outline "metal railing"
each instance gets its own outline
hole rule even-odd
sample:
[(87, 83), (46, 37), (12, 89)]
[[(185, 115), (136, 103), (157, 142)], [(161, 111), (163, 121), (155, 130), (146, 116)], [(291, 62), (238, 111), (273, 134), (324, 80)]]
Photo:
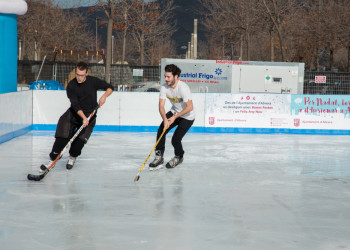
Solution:
[[(117, 65), (113, 64), (111, 67), (111, 84), (114, 86), (115, 90), (142, 91), (158, 91), (160, 78), (160, 66), (148, 66), (122, 65)], [(40, 80), (54, 80), (59, 82), (62, 86), (66, 87), (69, 81), (75, 77), (75, 63), (57, 62), (44, 62), (41, 72), (40, 70), (42, 62), (38, 61), (18, 61), (18, 84), (24, 84), (36, 81), (37, 77)], [(89, 64), (89, 74), (93, 75), (103, 80), (105, 76), (105, 66), (102, 64)]]
[[(111, 83), (117, 91), (159, 91), (160, 74), (161, 72), (160, 66), (149, 66), (121, 65), (113, 64), (111, 67)], [(304, 85), (303, 94), (339, 95), (346, 95), (350, 94), (350, 73), (346, 72), (323, 72), (305, 71), (304, 78)], [(74, 63), (56, 62), (45, 62), (40, 73), (39, 80), (55, 80), (59, 82), (65, 87), (69, 81), (75, 77), (74, 71), (76, 64)], [(34, 82), (38, 76), (42, 62), (38, 61), (18, 61), (18, 83), (23, 84), (30, 82)], [(89, 64), (90, 74), (103, 79), (105, 75), (105, 66), (102, 64)]]
[(303, 94), (310, 94), (331, 95), (346, 95), (350, 94), (350, 73), (346, 72), (321, 72), (305, 71), (304, 78), (304, 89)]

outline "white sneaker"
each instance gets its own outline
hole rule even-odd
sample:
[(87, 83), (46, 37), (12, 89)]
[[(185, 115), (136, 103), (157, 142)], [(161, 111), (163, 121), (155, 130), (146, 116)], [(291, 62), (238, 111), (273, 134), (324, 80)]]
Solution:
[(41, 173), (45, 172), (45, 171), (48, 167), (52, 165), (53, 161), (50, 159), (48, 163), (46, 165), (42, 164), (40, 167), (39, 172)]
[(66, 167), (68, 170), (72, 169), (76, 160), (76, 157), (69, 156), (68, 161)]

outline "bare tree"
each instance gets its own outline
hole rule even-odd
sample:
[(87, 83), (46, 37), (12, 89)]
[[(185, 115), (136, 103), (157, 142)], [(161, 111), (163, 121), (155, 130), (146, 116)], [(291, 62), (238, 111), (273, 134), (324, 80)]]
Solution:
[(62, 14), (61, 10), (57, 7), (53, 6), (52, 2), (48, 0), (38, 2), (29, 0), (28, 2), (28, 11), (26, 15), (19, 17), (18, 22), (18, 32), (19, 36), (22, 40), (24, 45), (24, 55), (28, 58), (34, 60), (40, 60), (41, 56), (41, 51), (45, 53), (45, 49), (50, 43), (53, 51), (55, 44), (53, 43), (54, 37), (50, 36), (51, 31), (52, 32), (51, 28), (56, 26), (55, 20), (58, 20)]
[(40, 60), (43, 55), (53, 54), (54, 49), (56, 46), (67, 49), (74, 50), (87, 48), (87, 44), (91, 44), (91, 34), (86, 31), (86, 18), (75, 10), (65, 11), (53, 4), (52, 0), (42, 0), (38, 1), (28, 0), (28, 11), (26, 15), (20, 16), (18, 18), (18, 33), (19, 37), (22, 41), (25, 58), (36, 60)]
[(349, 7), (346, 1), (325, 0), (314, 2), (316, 1), (309, 0), (305, 6), (304, 10), (300, 11), (298, 18), (300, 21), (297, 28), (294, 33), (294, 37), (298, 38), (298, 42), (290, 47), (299, 49), (299, 53), (302, 55), (303, 59), (308, 65), (308, 67), (316, 69), (317, 71), (321, 70), (321, 66), (328, 66), (332, 70), (334, 66), (334, 53), (341, 48), (346, 46), (349, 36), (346, 35), (349, 33), (348, 24), (349, 20), (347, 10)]
[(113, 22), (113, 18), (115, 14), (116, 2), (116, 0), (108, 0), (106, 3), (102, 1), (104, 0), (99, 0), (100, 6), (102, 7), (107, 18), (107, 41), (106, 58), (106, 62), (105, 81), (109, 83), (110, 83), (110, 76), (112, 53), (112, 36)]
[[(257, 34), (261, 30), (260, 25), (260, 21), (261, 19), (259, 9), (255, 8), (258, 2), (255, 0), (249, 0), (243, 1), (235, 0), (234, 2), (235, 8), (235, 12), (233, 16), (234, 30), (241, 31), (241, 46), (243, 46), (243, 39), (245, 39), (246, 45), (246, 59), (251, 61), (251, 36)], [(243, 58), (243, 47), (240, 51), (240, 58)], [(230, 32), (230, 38), (233, 39), (232, 32)]]
[(350, 10), (350, 6), (348, 2), (349, 1), (344, 0), (339, 2), (339, 11), (337, 14), (339, 22), (339, 37), (341, 45), (346, 49), (347, 53), (347, 62), (346, 69), (349, 73), (350, 71), (350, 25), (349, 27), (350, 20), (350, 16), (349, 14)]
[(156, 38), (161, 39), (165, 36), (171, 36), (175, 30), (169, 21), (172, 16), (172, 10), (174, 9), (173, 0), (164, 1), (162, 6), (156, 1), (133, 0), (133, 7), (130, 11), (131, 16), (134, 21), (132, 27), (132, 33), (134, 37), (138, 44), (140, 56), (140, 64), (143, 65), (145, 61), (145, 57), (146, 51), (145, 46), (150, 44), (149, 43)]
[[(154, 53), (154, 48), (155, 40), (166, 39), (170, 38), (174, 31), (169, 21), (172, 16), (173, 4), (173, 0), (165, 1), (162, 5), (155, 1), (133, 0), (109, 0), (107, 1), (99, 0), (99, 5), (95, 7), (102, 7), (108, 21), (107, 30), (107, 46), (106, 53), (107, 57), (106, 68), (106, 80), (109, 79), (111, 47), (109, 42), (111, 41), (112, 33), (114, 29), (122, 32), (122, 44), (121, 61), (124, 62), (126, 58), (127, 45), (132, 47), (133, 43), (132, 41), (127, 43), (127, 38), (130, 34), (136, 42), (138, 49), (141, 66), (145, 63), (145, 56), (151, 57)], [(156, 44), (160, 44), (158, 40)]]
[(134, 7), (134, 1), (132, 0), (121, 0), (117, 2), (116, 1), (116, 5), (114, 9), (115, 10), (113, 14), (113, 30), (116, 30), (117, 34), (117, 38), (122, 41), (121, 58), (120, 57), (121, 63), (127, 62), (126, 61), (126, 53), (128, 49), (127, 46), (133, 46), (132, 41), (128, 42), (127, 42), (130, 37), (131, 31), (132, 33), (131, 27), (135, 21), (134, 17), (131, 14)]
[[(229, 1), (221, 0), (216, 1), (204, 0), (199, 0), (204, 8), (198, 12), (203, 16), (203, 20), (201, 22), (208, 32), (207, 35), (208, 46), (209, 48), (208, 54), (209, 58), (214, 59), (224, 58), (226, 53), (225, 52), (225, 37), (228, 30), (235, 31), (232, 27), (232, 20), (231, 20), (234, 10), (233, 4), (234, 0), (227, 0)], [(226, 12), (233, 13), (228, 16), (227, 17)], [(238, 37), (240, 35), (239, 32), (235, 32)], [(222, 10), (226, 10), (224, 14)], [(211, 35), (215, 33), (215, 36)]]
[[(217, 43), (222, 45), (222, 57), (225, 57), (225, 47), (228, 46), (232, 59), (234, 56), (234, 45), (238, 43), (240, 45), (239, 54), (240, 60), (243, 60), (243, 54), (245, 54), (247, 59), (250, 60), (251, 40), (251, 35), (261, 31), (259, 19), (259, 10), (255, 7), (257, 4), (257, 0), (248, 0), (244, 1), (236, 0), (219, 0), (215, 1), (205, 0), (201, 0), (204, 9), (202, 13), (205, 17), (203, 21), (205, 27), (211, 32), (215, 32), (223, 41)], [(243, 52), (245, 47), (245, 53)]]
[(344, 47), (344, 34), (349, 39), (349, 29), (348, 27), (349, 23), (343, 21), (349, 21), (348, 14), (349, 13), (345, 10), (349, 10), (349, 4), (346, 4), (342, 1), (329, 0), (324, 6), (322, 11), (324, 16), (328, 16), (327, 20), (322, 18), (322, 28), (324, 31), (324, 41), (326, 45), (329, 50), (329, 69), (332, 71), (334, 67), (334, 55), (336, 51)]
[(284, 25), (287, 21), (285, 20), (290, 16), (291, 16), (300, 9), (300, 3), (295, 0), (259, 0), (263, 7), (262, 7), (272, 23), (274, 28), (278, 35), (282, 60), (282, 61), (286, 61), (286, 46), (285, 48), (286, 41)]
[(118, 12), (120, 13), (115, 20), (117, 24), (117, 29), (121, 31), (122, 31), (122, 51), (121, 62), (123, 63), (125, 62), (126, 54), (127, 37), (127, 33), (133, 21), (132, 17), (130, 15), (130, 11), (133, 6), (133, 4), (131, 0), (122, 0), (119, 6), (119, 10)]

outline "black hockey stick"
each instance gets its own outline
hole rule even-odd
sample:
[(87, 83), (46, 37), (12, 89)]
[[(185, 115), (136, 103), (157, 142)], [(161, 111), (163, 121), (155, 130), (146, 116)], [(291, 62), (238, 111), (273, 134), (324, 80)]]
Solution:
[[(56, 158), (51, 164), (51, 165), (46, 168), (45, 164), (41, 166), (42, 169), (46, 169), (45, 170), (42, 174), (38, 175), (29, 174), (27, 175), (27, 179), (33, 181), (39, 181), (43, 179), (47, 174), (55, 165), (57, 161), (61, 158), (65, 151), (69, 148), (72, 143), (77, 137), (84, 128), (84, 126), (82, 123), (81, 127), (80, 127), (69, 141), (67, 144)], [(92, 116), (96, 113), (99, 106), (97, 106), (89, 116), (87, 119), (90, 120)]]

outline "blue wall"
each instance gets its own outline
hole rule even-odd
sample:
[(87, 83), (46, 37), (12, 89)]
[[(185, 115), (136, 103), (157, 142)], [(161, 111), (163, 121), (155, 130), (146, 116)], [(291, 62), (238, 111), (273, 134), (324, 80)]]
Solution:
[(14, 14), (0, 14), (0, 93), (17, 92), (17, 30), (17, 16)]

